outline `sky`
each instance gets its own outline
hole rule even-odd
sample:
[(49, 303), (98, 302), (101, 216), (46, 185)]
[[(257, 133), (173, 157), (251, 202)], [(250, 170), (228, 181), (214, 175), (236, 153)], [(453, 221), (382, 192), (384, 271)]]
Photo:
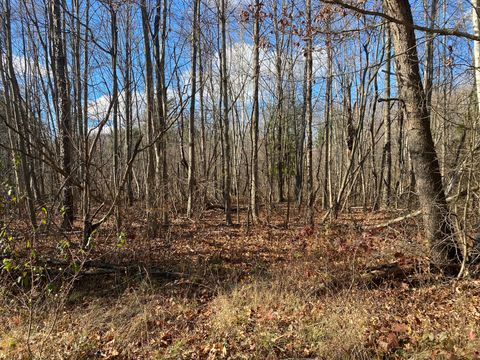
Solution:
[[(167, 54), (167, 80), (169, 96), (179, 102), (179, 95), (187, 102), (189, 93), (191, 71), (189, 38), (191, 26), (191, 2), (181, 0), (172, 2), (169, 14)], [(47, 27), (43, 14), (45, 2), (38, 0), (31, 0), (28, 16), (21, 0), (14, 0), (12, 5), (15, 63), (21, 82), (25, 84), (23, 72), (38, 64), (38, 71), (46, 80), (48, 72), (45, 54), (41, 51), (40, 40), (45, 38)], [(233, 86), (232, 94), (243, 92), (243, 103), (248, 111), (253, 91), (252, 72), (252, 23), (240, 23), (239, 12), (248, 8), (249, 2), (245, 0), (229, 0), (228, 5), (229, 18), (228, 31), (228, 69)], [(338, 87), (342, 78), (349, 77), (355, 85), (359, 80), (368, 54), (372, 66), (382, 40), (378, 41), (379, 33), (369, 29), (360, 33), (353, 32), (351, 38), (335, 42), (334, 53), (334, 87)], [(109, 55), (91, 43), (90, 48), (89, 89), (89, 112), (93, 125), (103, 117), (110, 101), (112, 76)], [(449, 70), (456, 87), (471, 85), (471, 41), (460, 38), (436, 36), (435, 40), (441, 53), (445, 49), (451, 63)], [(218, 69), (219, 65), (218, 44), (214, 40), (218, 32), (215, 16), (218, 0), (203, 0), (202, 5), (202, 43), (205, 62), (211, 61), (213, 65), (212, 97), (206, 99), (207, 104), (218, 101)], [(144, 57), (140, 11), (138, 6), (132, 6), (131, 12), (133, 39), (134, 89), (138, 116), (142, 117), (145, 108)], [(262, 49), (260, 54), (261, 64), (260, 95), (262, 104), (266, 105), (274, 100), (274, 63), (275, 53), (274, 38), (271, 32), (271, 20), (267, 18), (261, 25), (262, 35), (270, 46)], [(440, 2), (438, 27), (448, 27), (471, 32), (471, 5), (466, 0)], [(317, 116), (321, 117), (324, 106), (326, 62), (325, 36), (320, 34), (314, 38), (314, 80), (313, 94)], [(89, 21), (95, 41), (107, 50), (111, 44), (109, 14), (104, 4), (97, 0), (91, 0)], [(381, 21), (377, 18), (369, 17), (365, 20), (352, 15), (342, 16), (336, 13), (332, 28), (337, 31), (374, 27)], [(294, 36), (293, 56), (297, 61), (294, 70), (293, 84), (288, 84), (285, 78), (285, 86), (295, 86), (300, 100), (303, 80), (303, 42), (299, 36)], [(125, 27), (125, 13), (127, 6), (124, 2), (119, 9), (119, 44), (120, 112), (124, 106), (122, 67), (124, 61)], [(416, 24), (425, 25), (425, 8), (423, 0), (410, 1)], [(37, 53), (33, 55), (31, 44), (21, 42), (22, 34), (28, 30), (36, 33)], [(39, 21), (39, 27), (22, 28), (19, 20), (33, 15), (33, 8)], [(300, 0), (288, 9), (301, 19), (304, 4)], [(417, 31), (419, 56), (423, 59), (425, 35)], [(365, 7), (379, 10), (379, 1), (370, 1), (365, 2)], [(444, 54), (436, 54), (435, 68), (439, 70)], [(314, 1), (314, 12), (323, 9), (324, 5)], [(443, 82), (443, 74), (436, 72), (435, 82)], [(379, 87), (381, 92), (383, 72), (380, 72)], [(270, 1), (266, 0), (264, 9), (268, 12)], [(72, 9), (71, 0), (66, 0), (67, 8)], [(85, 0), (79, 0), (83, 14)], [(43, 102), (46, 108), (51, 101), (44, 98)], [(174, 67), (178, 66), (178, 76), (174, 76)], [(359, 49), (364, 46), (365, 50), (359, 57)], [(69, 53), (69, 67), (71, 72), (71, 55)], [(333, 100), (341, 103), (340, 97)], [(153, 12), (150, 13), (153, 24)]]

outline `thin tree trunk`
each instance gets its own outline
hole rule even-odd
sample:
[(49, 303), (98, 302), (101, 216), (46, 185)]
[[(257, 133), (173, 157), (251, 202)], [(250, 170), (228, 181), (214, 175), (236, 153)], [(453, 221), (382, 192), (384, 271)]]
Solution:
[[(125, 32), (125, 72), (124, 78), (125, 86), (124, 84), (125, 92), (125, 117), (126, 139), (126, 158), (130, 159), (132, 155), (133, 138), (133, 125), (132, 102), (132, 64), (131, 23), (131, 9), (130, 5), (127, 5)], [(128, 206), (132, 206), (134, 201), (133, 184), (133, 177), (132, 170), (130, 167), (128, 170), (126, 185), (127, 199)]]
[(197, 76), (196, 78), (197, 66), (198, 36), (199, 28), (198, 24), (199, 0), (193, 0), (192, 38), (191, 41), (191, 93), (190, 102), (189, 125), (189, 155), (188, 178), (188, 189), (187, 212), (187, 217), (192, 217), (192, 212), (196, 185), (195, 172), (195, 108), (196, 94)]
[[(323, 202), (325, 207), (332, 208), (333, 204), (333, 194), (331, 166), (332, 161), (331, 157), (332, 157), (331, 151), (332, 147), (332, 134), (331, 114), (333, 69), (333, 57), (331, 45), (331, 35), (327, 33), (327, 77), (325, 101), (326, 102), (325, 111), (325, 149), (324, 182), (324, 197)], [(335, 213), (337, 209), (333, 209), (333, 213)]]
[[(81, 134), (83, 147), (82, 150), (83, 154), (82, 169), (82, 181), (83, 189), (82, 194), (83, 228), (83, 241), (82, 245), (85, 249), (89, 242), (92, 229), (92, 220), (90, 214), (90, 169), (89, 148), (88, 129), (89, 125), (88, 120), (88, 80), (89, 68), (88, 64), (89, 58), (89, 44), (86, 38), (84, 46), (84, 60), (83, 83), (83, 125), (82, 129), (83, 133)], [(86, 28), (85, 33), (88, 33), (90, 6), (90, 0), (86, 0), (85, 6), (86, 22)]]
[[(480, 116), (480, 41), (474, 41), (473, 57), (475, 80), (476, 91), (477, 101), (477, 109), (478, 111), (477, 116)], [(472, 20), (474, 35), (476, 36), (480, 36), (480, 6), (478, 0), (472, 0)]]
[(222, 100), (223, 110), (223, 131), (224, 153), (224, 178), (223, 195), (226, 220), (227, 225), (232, 225), (231, 210), (231, 166), (230, 153), (229, 120), (228, 116), (229, 112), (227, 80), (228, 81), (227, 69), (226, 42), (226, 7), (225, 0), (221, 0), (221, 11), (220, 15), (221, 29), (221, 69), (222, 95), (223, 101)]
[[(156, 67), (156, 76), (157, 80), (156, 87), (157, 112), (161, 135), (156, 148), (158, 153), (158, 157), (159, 163), (157, 169), (160, 173), (159, 174), (158, 180), (162, 203), (161, 204), (161, 216), (163, 225), (167, 225), (169, 221), (168, 216), (168, 179), (167, 156), (166, 139), (168, 103), (167, 94), (167, 90), (165, 82), (165, 53), (167, 37), (167, 0), (163, 0), (162, 4), (157, 0), (156, 8), (155, 27), (155, 39), (154, 44), (155, 48), (154, 52)], [(160, 17), (160, 12), (162, 17), (161, 33), (159, 37)]]
[[(16, 196), (22, 195), (24, 191), (23, 188), (23, 179), (20, 175), (17, 160), (20, 154), (18, 154), (17, 138), (16, 135), (10, 126), (8, 128), (8, 136), (11, 149), (11, 163), (13, 168), (15, 181), (15, 186), (16, 190), (15, 192)], [(11, 106), (15, 101), (11, 98), (10, 89), (7, 82), (7, 75), (6, 70), (4, 67), (3, 60), (4, 59), (0, 58), (0, 72), (3, 86), (4, 86), (3, 94), (3, 98), (5, 102), (5, 112), (8, 119), (14, 119), (14, 114), (13, 116), (14, 111)], [(5, 25), (3, 20), (0, 27), (3, 31)], [(27, 205), (27, 210), (31, 207)], [(7, 35), (8, 33), (6, 30), (5, 32)], [(6, 11), (6, 17), (8, 14)], [(21, 209), (19, 209), (19, 215)], [(3, 46), (3, 42), (1, 45), (0, 46)], [(0, 41), (2, 41), (1, 37)], [(13, 126), (14, 128), (17, 126)]]
[[(201, 36), (199, 36), (198, 41), (199, 46), (198, 53), (199, 77), (199, 95), (200, 117), (200, 152), (202, 171), (202, 179), (204, 183), (202, 191), (202, 202), (205, 203), (207, 195), (208, 172), (207, 165), (207, 157), (208, 159), (206, 138), (207, 136), (205, 122), (205, 113), (204, 96), (205, 84), (203, 60), (203, 49), (202, 45)], [(199, 13), (201, 13), (201, 8), (199, 8)]]
[(386, 56), (384, 80), (385, 78), (384, 89), (386, 102), (384, 104), (384, 122), (385, 132), (384, 153), (386, 173), (383, 189), (383, 206), (387, 208), (390, 206), (391, 197), (392, 167), (391, 139), (392, 135), (391, 118), (391, 107), (392, 105), (390, 101), (391, 95), (391, 35), (389, 26), (387, 23), (385, 34), (385, 50)]
[(260, 32), (260, 18), (261, 5), (259, 0), (255, 0), (253, 38), (253, 67), (254, 71), (253, 76), (253, 105), (251, 127), (252, 153), (251, 164), (251, 181), (250, 204), (252, 216), (252, 220), (254, 223), (258, 222), (258, 147), (259, 125), (259, 81), (260, 71), (259, 54)]
[[(111, 28), (111, 53), (112, 75), (112, 99), (113, 103), (112, 110), (113, 140), (113, 185), (114, 193), (116, 193), (118, 189), (119, 165), (119, 161), (120, 155), (119, 146), (118, 111), (118, 86), (117, 63), (118, 44), (117, 11), (116, 6), (112, 1), (110, 4)], [(121, 219), (119, 206), (117, 204), (114, 211), (117, 230), (119, 233), (121, 225)]]
[(64, 23), (61, 11), (65, 5), (62, 0), (54, 0), (52, 5), (53, 7), (52, 12), (54, 27), (54, 52), (55, 74), (56, 86), (58, 94), (58, 116), (61, 141), (61, 157), (63, 174), (62, 209), (63, 220), (62, 223), (62, 228), (68, 230), (72, 228), (74, 218), (73, 197), (72, 158), (72, 125), (70, 95), (68, 79), (67, 61), (64, 44)]
[(147, 157), (146, 200), (147, 224), (147, 231), (150, 237), (156, 236), (158, 230), (157, 221), (154, 210), (156, 189), (155, 184), (155, 156), (154, 147), (151, 146), (154, 139), (153, 116), (154, 107), (153, 90), (153, 76), (150, 43), (150, 30), (148, 14), (145, 0), (141, 0), (140, 6), (141, 8), (142, 23), (144, 46), (145, 65), (146, 75), (146, 81), (145, 86), (146, 90), (147, 114), (147, 140), (149, 145)]
[(307, 204), (308, 208), (307, 219), (308, 224), (313, 225), (314, 223), (314, 200), (313, 177), (313, 136), (312, 121), (313, 117), (312, 110), (312, 70), (313, 66), (312, 53), (312, 49), (313, 35), (311, 17), (312, 13), (311, 8), (311, 0), (306, 0), (306, 5), (305, 9), (306, 13), (306, 38), (305, 61), (305, 75), (306, 79), (304, 93), (304, 115), (306, 119), (307, 129), (307, 199)]
[[(4, 23), (6, 39), (6, 59), (10, 84), (11, 95), (13, 96), (13, 113), (15, 120), (15, 129), (18, 135), (19, 155), (20, 156), (22, 180), (18, 182), (18, 188), (24, 190), (26, 194), (17, 194), (18, 196), (25, 195), (25, 204), (32, 227), (36, 228), (36, 217), (34, 205), (34, 196), (30, 181), (29, 170), (29, 166), (27, 156), (27, 149), (25, 139), (28, 133), (25, 120), (26, 115), (17, 80), (13, 63), (12, 39), (11, 26), (11, 16), (10, 1), (8, 0), (5, 3)], [(8, 96), (8, 92), (5, 92), (5, 96)], [(14, 159), (15, 163), (18, 160)]]
[(277, 182), (278, 202), (285, 202), (284, 191), (284, 167), (283, 158), (284, 156), (283, 151), (283, 129), (284, 125), (283, 112), (283, 81), (282, 77), (283, 73), (282, 68), (282, 44), (283, 44), (280, 30), (278, 24), (278, 15), (277, 0), (273, 0), (273, 19), (276, 50), (275, 62), (276, 78), (276, 95), (277, 99), (276, 108), (277, 135), (276, 144), (277, 176)]
[(167, 133), (166, 135), (167, 125), (168, 105), (167, 88), (165, 84), (165, 57), (167, 38), (167, 22), (168, 0), (163, 0), (162, 11), (162, 16), (163, 16), (161, 36), (162, 40), (161, 57), (160, 66), (163, 76), (161, 77), (162, 87), (162, 95), (163, 117), (161, 117), (161, 130), (163, 135), (160, 140), (160, 143), (162, 151), (162, 180), (161, 185), (163, 186), (162, 191), (162, 221), (163, 225), (167, 225), (169, 222), (169, 198), (168, 194), (169, 190), (168, 181), (167, 152), (166, 141)]

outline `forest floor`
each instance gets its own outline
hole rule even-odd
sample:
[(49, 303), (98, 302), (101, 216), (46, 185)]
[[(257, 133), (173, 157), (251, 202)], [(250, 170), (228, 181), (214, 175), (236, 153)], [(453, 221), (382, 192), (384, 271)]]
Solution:
[(254, 227), (224, 226), (221, 210), (208, 210), (200, 220), (177, 219), (158, 239), (146, 239), (142, 234), (142, 223), (132, 218), (125, 236), (116, 237), (107, 227), (97, 233), (92, 249), (86, 253), (79, 248), (78, 233), (65, 237), (50, 235), (36, 240), (38, 256), (81, 261), (75, 269), (50, 260), (49, 282), (37, 280), (38, 286), (6, 285), (17, 276), (4, 273), (0, 290), (0, 359), (8, 359), (299, 359), (480, 359), (480, 281), (473, 268), (466, 280), (448, 279), (431, 272), (419, 229), (414, 220), (379, 229), (365, 229), (368, 225), (380, 223), (398, 214), (380, 212), (372, 213), (355, 212), (342, 215), (336, 220), (313, 228), (302, 226), (302, 216), (292, 217), (290, 227), (284, 228), (282, 216), (272, 214), (269, 222)]

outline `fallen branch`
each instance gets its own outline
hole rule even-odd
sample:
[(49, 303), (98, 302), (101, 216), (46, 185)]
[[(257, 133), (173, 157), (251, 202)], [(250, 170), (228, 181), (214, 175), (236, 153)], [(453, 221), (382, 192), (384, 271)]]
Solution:
[[(208, 203), (205, 205), (205, 209), (208, 210), (222, 210), (222, 212), (225, 208), (224, 205), (212, 203)], [(231, 211), (234, 212), (238, 210), (239, 211), (244, 211), (248, 210), (248, 207), (238, 207), (240, 208), (235, 207), (231, 207)]]
[(146, 268), (136, 265), (127, 266), (88, 260), (84, 262), (71, 262), (55, 259), (47, 259), (42, 261), (49, 271), (55, 270), (60, 271), (64, 271), (71, 268), (73, 273), (76, 266), (81, 269), (78, 273), (82, 275), (97, 275), (113, 273), (140, 273), (143, 271), (150, 275), (158, 276), (167, 279), (179, 279), (187, 276), (187, 274), (177, 272), (167, 271), (163, 269), (155, 268)]
[(387, 227), (396, 223), (398, 223), (408, 219), (416, 217), (422, 214), (422, 210), (418, 210), (413, 212), (406, 215), (395, 218), (384, 223), (375, 225), (367, 226), (364, 228), (369, 229), (375, 229), (380, 228)]
[[(408, 219), (416, 217), (422, 214), (422, 210), (421, 209), (410, 213), (390, 220), (384, 223), (375, 225), (367, 226), (363, 228), (368, 229), (376, 229), (380, 228), (387, 227), (396, 223), (398, 223)], [(464, 190), (454, 195), (447, 197), (446, 201), (449, 202), (456, 199), (457, 198), (462, 197), (467, 195), (467, 190)], [(470, 189), (470, 191), (475, 191), (479, 189), (480, 188), (476, 188), (474, 189)]]

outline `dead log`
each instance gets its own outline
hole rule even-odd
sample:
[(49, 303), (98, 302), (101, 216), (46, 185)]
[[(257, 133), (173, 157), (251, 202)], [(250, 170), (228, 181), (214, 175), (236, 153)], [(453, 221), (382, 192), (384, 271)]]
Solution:
[[(49, 272), (59, 272), (76, 273), (80, 275), (94, 275), (111, 274), (115, 273), (120, 274), (135, 274), (144, 273), (169, 280), (174, 280), (187, 277), (187, 274), (176, 272), (154, 267), (146, 267), (139, 265), (120, 265), (90, 260), (82, 262), (72, 262), (56, 259), (49, 259), (45, 259), (41, 262)], [(76, 271), (75, 269), (81, 269)]]

